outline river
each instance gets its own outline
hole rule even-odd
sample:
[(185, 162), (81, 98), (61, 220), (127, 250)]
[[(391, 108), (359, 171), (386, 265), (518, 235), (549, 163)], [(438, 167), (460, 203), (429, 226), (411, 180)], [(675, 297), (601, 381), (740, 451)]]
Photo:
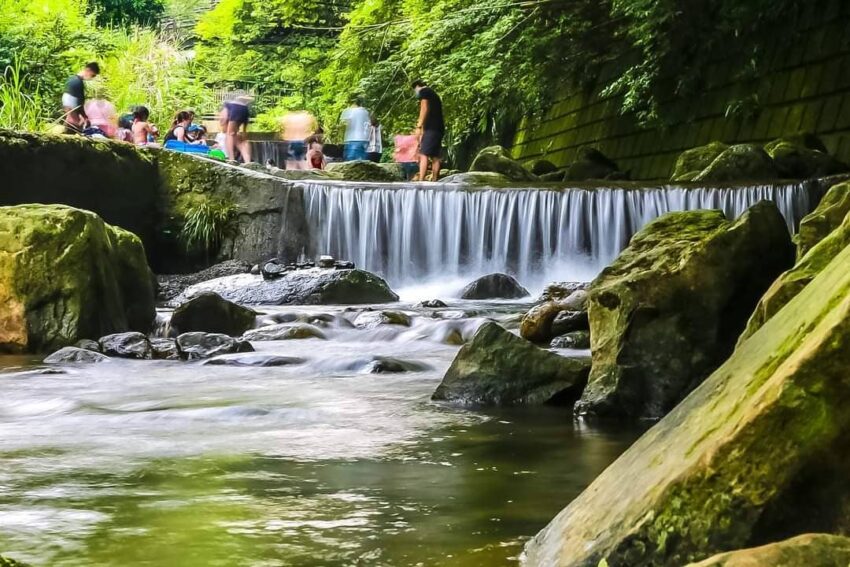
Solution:
[[(32, 357), (0, 357), (2, 392), (0, 399), (0, 542), (3, 554), (39, 565), (72, 566), (285, 566), (494, 566), (515, 564), (525, 541), (536, 533), (637, 437), (638, 430), (605, 430), (574, 422), (566, 407), (484, 411), (438, 405), (428, 400), (459, 347), (440, 342), (454, 328), (467, 337), (488, 317), (514, 327), (527, 304), (455, 302), (448, 310), (417, 310), (402, 304), (414, 317), (411, 327), (380, 327), (369, 330), (338, 324), (357, 315), (338, 306), (319, 310), (337, 318), (324, 329), (328, 338), (253, 343), (257, 351), (301, 358), (302, 363), (280, 367), (238, 367), (179, 362), (113, 360), (105, 363), (47, 368)], [(398, 374), (368, 373), (374, 356), (386, 356), (421, 365), (423, 370)]]

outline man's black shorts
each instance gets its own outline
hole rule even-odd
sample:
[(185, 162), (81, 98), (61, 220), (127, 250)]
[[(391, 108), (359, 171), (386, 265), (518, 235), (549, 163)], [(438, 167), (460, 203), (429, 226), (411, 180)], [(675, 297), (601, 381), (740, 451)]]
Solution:
[(420, 146), (419, 150), (420, 154), (433, 158), (440, 158), (442, 145), (443, 133), (442, 131), (434, 130), (425, 130), (422, 135), (420, 142)]
[(234, 122), (241, 126), (249, 123), (249, 110), (247, 105), (229, 102), (224, 105), (227, 111), (227, 115), (228, 122)]

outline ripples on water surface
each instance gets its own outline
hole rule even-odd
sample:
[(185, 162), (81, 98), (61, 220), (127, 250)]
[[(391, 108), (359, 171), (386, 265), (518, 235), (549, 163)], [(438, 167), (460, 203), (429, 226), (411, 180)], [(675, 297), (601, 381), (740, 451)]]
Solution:
[[(327, 329), (329, 339), (255, 343), (256, 350), (304, 358), (305, 363), (288, 367), (251, 368), (156, 361), (123, 361), (62, 367), (63, 373), (39, 373), (37, 360), (1, 357), (0, 398), (0, 543), (5, 554), (40, 565), (278, 566), (283, 565), (491, 566), (514, 563), (524, 541), (539, 530), (633, 440), (638, 432), (603, 431), (574, 424), (565, 410), (553, 408), (478, 412), (430, 404), (429, 397), (458, 348), (438, 343), (449, 327), (470, 335), (485, 315), (514, 322), (520, 306), (474, 306), (468, 311), (444, 310), (445, 321), (416, 318), (411, 329)], [(428, 371), (400, 374), (366, 374), (363, 370), (374, 355), (427, 364)]]

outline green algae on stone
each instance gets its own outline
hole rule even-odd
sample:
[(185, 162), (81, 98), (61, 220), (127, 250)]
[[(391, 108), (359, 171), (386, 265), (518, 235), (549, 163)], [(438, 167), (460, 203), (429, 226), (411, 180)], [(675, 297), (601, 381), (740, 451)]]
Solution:
[(828, 154), (825, 150), (815, 149), (806, 146), (801, 140), (793, 138), (780, 138), (765, 145), (764, 149), (773, 160), (781, 177), (789, 179), (803, 179), (813, 177), (821, 177), (846, 172), (847, 166)]
[(715, 141), (705, 145), (690, 149), (681, 153), (677, 159), (671, 179), (674, 182), (685, 182), (692, 181), (720, 155), (724, 151), (730, 146), (719, 141)]
[(379, 164), (366, 160), (356, 160), (353, 161), (330, 163), (326, 166), (326, 171), (347, 181), (380, 182), (392, 182), (401, 180), (398, 175)]
[(772, 180), (778, 178), (779, 174), (775, 165), (769, 155), (760, 146), (752, 144), (741, 144), (731, 146), (718, 155), (704, 170), (694, 177), (692, 181), (701, 182), (759, 181)]
[(850, 564), (850, 538), (831, 534), (811, 533), (801, 535), (785, 540), (757, 547), (738, 550), (719, 554), (697, 563), (692, 563), (688, 567), (809, 567), (844, 567)]
[(845, 182), (833, 186), (829, 189), (815, 209), (801, 220), (797, 238), (797, 258), (801, 259), (815, 246), (823, 239), (839, 226), (850, 211), (850, 182)]
[(576, 407), (578, 414), (639, 418), (657, 418), (663, 416), (720, 364), (730, 354), (754, 307), (773, 280), (793, 263), (793, 247), (783, 219), (774, 203), (762, 202), (749, 209), (738, 221), (728, 221), (720, 211), (697, 211), (670, 213), (653, 221), (633, 237), (630, 244), (611, 265), (603, 270), (590, 287), (589, 313), (593, 366), (588, 385)]
[(23, 205), (12, 207), (0, 207), (0, 297), (5, 308), (0, 315), (0, 352), (38, 352), (60, 348), (80, 340), (128, 330), (149, 331), (155, 318), (153, 277), (147, 265), (142, 244), (137, 236), (106, 224), (94, 213), (60, 205)]
[(758, 544), (813, 530), (828, 531), (846, 526), (846, 514), (831, 514), (835, 502), (847, 502), (848, 450), (846, 440), (850, 432), (850, 380), (847, 373), (850, 362), (850, 248), (845, 248), (815, 279), (747, 341), (740, 345), (729, 359), (662, 420), (649, 430), (525, 547), (528, 567), (590, 567), (604, 561), (612, 567), (677, 566), (705, 559), (717, 553)]
[(501, 174), (505, 176), (512, 181), (532, 181), (538, 178), (529, 171), (519, 162), (513, 159), (508, 151), (504, 148), (500, 146), (491, 146), (481, 150), (473, 161), (469, 172), (489, 172)]

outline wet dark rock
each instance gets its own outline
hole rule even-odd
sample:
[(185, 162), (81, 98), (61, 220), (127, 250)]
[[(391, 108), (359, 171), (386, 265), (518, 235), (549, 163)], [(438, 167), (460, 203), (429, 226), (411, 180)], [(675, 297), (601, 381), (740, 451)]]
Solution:
[(274, 367), (295, 365), (304, 363), (304, 359), (295, 357), (283, 356), (265, 353), (250, 353), (244, 354), (240, 353), (236, 354), (221, 355), (207, 360), (202, 364), (209, 365), (234, 366), (263, 367)]
[(259, 264), (256, 264), (251, 267), (250, 272), (253, 275), (261, 275), (261, 268)]
[(350, 261), (338, 261), (334, 263), (334, 268), (338, 270), (352, 270), (356, 267), (354, 262)]
[(335, 259), (332, 256), (324, 255), (319, 258), (316, 265), (320, 268), (328, 269), (329, 268), (334, 268), (336, 263)]
[(587, 313), (588, 293), (582, 289), (578, 289), (567, 297), (556, 301), (548, 301), (532, 307), (522, 318), (520, 325), (520, 335), (524, 338), (533, 342), (540, 343), (550, 342), (553, 337), (575, 330), (585, 330), (589, 328)]
[(467, 285), (461, 292), (461, 298), (473, 300), (496, 299), (515, 299), (525, 297), (530, 295), (527, 289), (520, 285), (518, 281), (513, 277), (509, 275), (501, 273), (495, 273), (481, 277)]
[(325, 335), (317, 326), (306, 324), (295, 324), (285, 323), (283, 324), (273, 325), (249, 330), (243, 335), (243, 339), (251, 341), (274, 341), (300, 339), (308, 339), (312, 338), (325, 339)]
[(515, 181), (532, 181), (537, 180), (537, 176), (530, 172), (518, 161), (511, 157), (509, 151), (500, 146), (491, 146), (481, 150), (475, 158), (470, 168), (470, 172), (487, 172), (498, 173), (505, 176), (508, 180)]
[(218, 334), (198, 332), (192, 332), (183, 334), (177, 337), (176, 342), (181, 358), (187, 360), (194, 360), (210, 358), (220, 355), (255, 351), (250, 343), (244, 340), (233, 338), (223, 334)]
[(559, 312), (552, 321), (551, 332), (555, 335), (562, 335), (574, 331), (589, 330), (588, 314), (587, 311), (571, 311), (565, 310)]
[(549, 183), (554, 182), (562, 182), (566, 180), (567, 170), (560, 170), (562, 171), (557, 171), (540, 175), (540, 181)]
[(172, 339), (158, 338), (150, 338), (149, 340), (151, 345), (153, 358), (159, 360), (179, 360), (180, 356), (176, 341)]
[(71, 363), (95, 363), (109, 360), (109, 357), (92, 350), (69, 346), (62, 348), (46, 357), (43, 362), (50, 364)]
[(399, 311), (365, 311), (357, 316), (354, 321), (354, 325), (362, 329), (371, 329), (383, 325), (395, 325), (407, 327), (411, 326), (411, 317), (404, 313)]
[(558, 172), (558, 168), (555, 164), (548, 160), (544, 159), (541, 159), (533, 161), (529, 169), (534, 175), (541, 176), (552, 173)]
[(247, 262), (236, 260), (228, 260), (195, 273), (187, 274), (163, 275), (157, 276), (158, 290), (158, 299), (162, 301), (170, 301), (179, 295), (186, 289), (199, 283), (226, 276), (247, 273), (251, 271), (251, 265)]
[(285, 265), (276, 260), (271, 260), (264, 263), (260, 269), (260, 273), (264, 280), (273, 280), (281, 278), (288, 272), (293, 271), (297, 267), (290, 265)]
[(136, 332), (127, 332), (108, 335), (100, 338), (99, 343), (101, 352), (107, 356), (114, 357), (137, 359), (148, 359), (152, 358), (152, 352), (151, 345), (146, 335)]
[(403, 360), (390, 357), (375, 357), (366, 367), (363, 371), (373, 374), (397, 373), (416, 372), (424, 371), (430, 369), (428, 365), (414, 361)]
[(221, 333), (233, 336), (240, 336), (249, 329), (254, 327), (257, 314), (254, 310), (226, 300), (214, 292), (205, 292), (196, 295), (175, 309), (171, 318), (170, 327), (174, 335), (197, 331), (213, 333)]
[(565, 176), (565, 181), (608, 180), (618, 180), (628, 178), (619, 169), (616, 163), (603, 154), (598, 150), (594, 148), (584, 148), (580, 150), (578, 158), (567, 170)]
[(586, 383), (591, 361), (587, 358), (566, 358), (539, 348), (527, 341), (507, 331), (496, 323), (488, 322), (481, 326), (470, 342), (461, 348), (432, 397), (435, 400), (449, 401), (467, 405), (503, 406), (518, 405), (532, 405), (550, 403), (568, 404), (577, 399)]
[(421, 308), (428, 308), (432, 309), (441, 308), (445, 308), (449, 306), (441, 300), (437, 299), (433, 299), (431, 300), (426, 300), (419, 303), (414, 307)]
[(561, 300), (568, 297), (578, 290), (586, 290), (589, 286), (589, 282), (552, 282), (546, 286), (541, 296), (541, 301)]
[(184, 301), (199, 293), (210, 291), (216, 292), (223, 298), (241, 305), (275, 305), (298, 304), (304, 305), (388, 303), (398, 301), (398, 296), (392, 291), (384, 280), (368, 272), (360, 270), (331, 270), (312, 269), (289, 272), (282, 277), (271, 281), (267, 281), (252, 275), (232, 276), (203, 283), (188, 289), (180, 299)]
[(566, 333), (563, 335), (555, 337), (550, 344), (550, 348), (569, 349), (590, 349), (590, 335), (589, 331), (583, 330)]
[(99, 343), (96, 341), (88, 339), (82, 339), (75, 344), (75, 347), (96, 352), (100, 352), (101, 351)]

